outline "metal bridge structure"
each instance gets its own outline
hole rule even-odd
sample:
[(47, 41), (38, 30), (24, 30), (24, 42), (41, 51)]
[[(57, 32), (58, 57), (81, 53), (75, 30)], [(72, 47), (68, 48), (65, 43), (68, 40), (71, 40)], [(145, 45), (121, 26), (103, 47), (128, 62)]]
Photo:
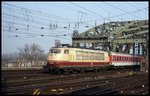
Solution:
[(106, 51), (111, 51), (125, 53), (130, 53), (138, 55), (147, 56), (148, 54), (149, 48), (149, 21), (147, 20), (136, 20), (134, 21), (121, 21), (104, 23), (100, 25), (94, 27), (80, 34), (79, 34), (77, 30), (75, 30), (73, 31), (72, 40), (72, 46), (75, 47), (81, 47), (98, 49)]

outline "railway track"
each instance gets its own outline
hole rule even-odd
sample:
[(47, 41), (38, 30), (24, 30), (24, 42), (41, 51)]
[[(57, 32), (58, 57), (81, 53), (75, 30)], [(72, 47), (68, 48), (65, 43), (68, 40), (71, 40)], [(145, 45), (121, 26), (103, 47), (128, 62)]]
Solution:
[(2, 75), (5, 76), (10, 75), (8, 76), (13, 75), (17, 75), (30, 74), (37, 74), (42, 73), (43, 69), (27, 68), (25, 69), (21, 69), (17, 68), (19, 69), (8, 69), (10, 70), (6, 69), (8, 70), (4, 69), (6, 70), (3, 69), (2, 71)]
[[(2, 92), (9, 95), (14, 94), (33, 94), (38, 89), (39, 92), (40, 90), (40, 94), (75, 94), (75, 91), (80, 89), (87, 88), (93, 86), (95, 88), (94, 86), (97, 86), (97, 84), (102, 84), (110, 82), (114, 80), (121, 80), (121, 78), (125, 78), (130, 79), (132, 78), (128, 78), (129, 74), (130, 71), (131, 73), (131, 70), (126, 70), (123, 69), (119, 70), (112, 70), (99, 72), (93, 73), (95, 72), (90, 72), (82, 74), (74, 74), (60, 75), (42, 74), (27, 74), (19, 75), (21, 76), (17, 79), (10, 79), (14, 76), (14, 78), (18, 76), (16, 75), (10, 75), (12, 76), (7, 75), (5, 76), (1, 76), (6, 79), (1, 81), (3, 86), (1, 90), (2, 90)], [(139, 74), (135, 72), (133, 77), (138, 77), (135, 79), (141, 78), (142, 76), (146, 77), (147, 76), (142, 73)], [(137, 93), (139, 92), (140, 94), (140, 89)], [(27, 78), (22, 78), (22, 77), (26, 77)], [(146, 88), (146, 85), (145, 86)]]
[[(87, 79), (96, 78), (103, 78), (105, 74), (105, 78), (106, 77), (108, 73), (110, 75), (115, 73), (119, 74), (116, 72), (120, 71), (118, 72), (121, 73), (125, 71), (126, 70), (117, 70), (115, 71), (109, 71), (106, 73), (101, 74), (103, 73), (101, 72), (97, 72), (97, 74), (96, 74), (92, 72), (87, 74), (88, 73), (82, 74), (76, 74), (62, 75), (58, 75), (54, 76), (56, 75), (44, 74), (34, 74), (30, 75), (32, 74), (28, 75), (18, 75), (4, 76), (3, 79), (4, 77), (6, 81), (7, 78), (7, 87), (19, 86), (24, 85), (30, 84), (43, 83), (50, 82), (48, 83), (53, 82), (51, 83), (57, 82), (69, 80), (69, 81), (72, 80), (72, 81), (75, 80)], [(15, 80), (12, 79), (14, 78)]]
[[(130, 89), (135, 88), (136, 88), (143, 85), (149, 85), (147, 84), (149, 83), (144, 81), (148, 81), (148, 77), (145, 76), (141, 74), (142, 75), (135, 76), (129, 77), (131, 76), (120, 77), (114, 78), (116, 77), (112, 78), (108, 78), (104, 80), (103, 78), (103, 80), (99, 80), (95, 82), (91, 83), (88, 84), (92, 85), (94, 86), (92, 86), (85, 88), (78, 89), (71, 92), (66, 93), (64, 94), (77, 95), (104, 95), (108, 94), (106, 95), (111, 94), (112, 96), (112, 94), (116, 95), (114, 94), (132, 94), (134, 93), (130, 93), (135, 91), (128, 90)], [(149, 90), (143, 90), (146, 92)], [(95, 85), (93, 85), (94, 83)], [(137, 89), (133, 89), (135, 90)], [(130, 92), (128, 91), (132, 91)]]

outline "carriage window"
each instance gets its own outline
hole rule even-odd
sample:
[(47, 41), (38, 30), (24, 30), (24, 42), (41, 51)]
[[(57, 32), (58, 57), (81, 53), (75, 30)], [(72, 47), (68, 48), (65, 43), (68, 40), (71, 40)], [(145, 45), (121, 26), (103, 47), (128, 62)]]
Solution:
[(118, 55), (118, 60), (120, 60), (120, 57)]
[(119, 58), (117, 55), (117, 60), (118, 62)]
[(68, 50), (64, 50), (64, 54), (69, 54), (69, 51)]

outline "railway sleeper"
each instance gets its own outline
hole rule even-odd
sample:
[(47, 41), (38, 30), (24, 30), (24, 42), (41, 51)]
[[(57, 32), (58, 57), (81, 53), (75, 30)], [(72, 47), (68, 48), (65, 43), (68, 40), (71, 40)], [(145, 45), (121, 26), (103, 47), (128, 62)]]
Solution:
[[(101, 93), (102, 94), (102, 93), (107, 93), (107, 94), (109, 93), (109, 94), (114, 94), (115, 92), (111, 92), (111, 89), (105, 89), (98, 86), (94, 86), (94, 87), (82, 88), (82, 89), (78, 89), (78, 90), (73, 91), (70, 93), (71, 95), (96, 95), (97, 93)], [(107, 92), (109, 92), (107, 93)]]

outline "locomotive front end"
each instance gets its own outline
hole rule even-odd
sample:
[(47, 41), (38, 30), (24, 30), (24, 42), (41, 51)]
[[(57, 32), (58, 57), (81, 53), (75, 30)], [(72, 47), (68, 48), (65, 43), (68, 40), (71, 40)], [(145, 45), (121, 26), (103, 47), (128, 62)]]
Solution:
[(67, 61), (68, 63), (69, 57), (69, 53), (68, 49), (60, 48), (51, 48), (48, 55), (47, 61), (47, 65), (43, 67), (45, 68), (44, 69), (49, 71), (52, 72), (57, 72), (61, 69), (64, 64), (63, 65), (64, 61), (66, 62)]

